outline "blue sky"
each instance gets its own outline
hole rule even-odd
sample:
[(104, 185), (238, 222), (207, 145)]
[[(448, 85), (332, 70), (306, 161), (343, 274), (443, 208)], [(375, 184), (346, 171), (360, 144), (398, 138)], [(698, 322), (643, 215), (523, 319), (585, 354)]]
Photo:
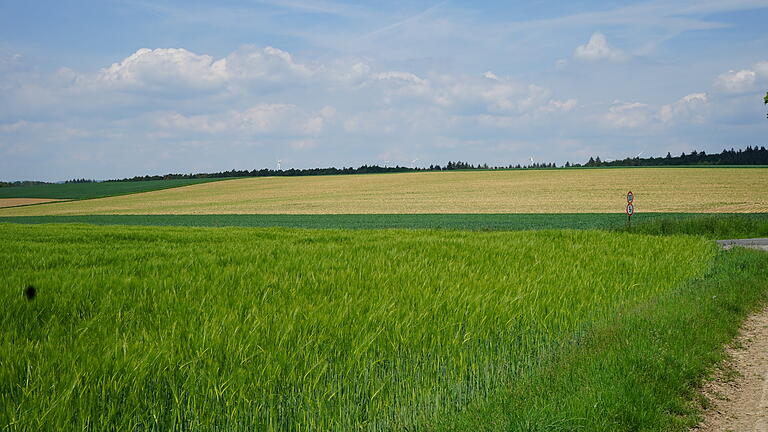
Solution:
[(89, 178), (104, 179), (149, 174), (202, 172), (273, 167), (280, 158), (283, 169), (372, 164), (426, 165), (454, 160), (504, 165), (531, 161), (583, 162), (595, 154), (607, 159), (704, 150), (717, 153), (724, 148), (764, 145), (768, 130), (762, 99), (768, 89), (768, 0), (507, 2), (431, 1), (347, 2), (326, 0), (250, 1), (70, 1), (0, 2), (0, 180)]

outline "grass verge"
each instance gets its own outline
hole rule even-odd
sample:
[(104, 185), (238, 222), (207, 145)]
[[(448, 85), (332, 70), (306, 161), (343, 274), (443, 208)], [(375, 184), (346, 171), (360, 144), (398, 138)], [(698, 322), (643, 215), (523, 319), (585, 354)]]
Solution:
[(690, 235), (701, 236), (711, 239), (755, 238), (768, 237), (768, 214), (743, 214), (693, 215), (689, 217), (665, 217), (643, 219), (631, 227), (620, 228), (621, 231), (650, 235)]
[(723, 346), (735, 336), (742, 321), (750, 313), (765, 305), (768, 291), (768, 254), (738, 248), (727, 252), (720, 252), (711, 270), (704, 278), (690, 281), (672, 292), (658, 296), (594, 327), (586, 336), (575, 340), (565, 350), (487, 401), (476, 404), (458, 415), (445, 418), (430, 429), (443, 431), (684, 431), (698, 422), (697, 390), (710, 369), (724, 356)]

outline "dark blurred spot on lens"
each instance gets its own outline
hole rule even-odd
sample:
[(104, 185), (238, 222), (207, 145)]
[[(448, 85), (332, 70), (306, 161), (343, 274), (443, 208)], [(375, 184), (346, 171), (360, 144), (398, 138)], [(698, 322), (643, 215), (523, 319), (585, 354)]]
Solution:
[(34, 299), (36, 295), (36, 290), (33, 286), (29, 285), (24, 291), (24, 294), (27, 300), (31, 300), (30, 301)]

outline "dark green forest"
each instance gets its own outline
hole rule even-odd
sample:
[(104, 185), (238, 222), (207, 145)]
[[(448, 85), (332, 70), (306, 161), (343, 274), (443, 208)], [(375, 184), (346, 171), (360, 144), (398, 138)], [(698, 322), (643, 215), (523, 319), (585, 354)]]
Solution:
[(704, 151), (700, 152), (694, 151), (688, 154), (684, 153), (678, 156), (673, 156), (668, 152), (666, 156), (662, 157), (638, 158), (627, 158), (619, 160), (607, 161), (601, 161), (599, 156), (592, 158), (582, 166), (592, 167), (597, 166), (663, 166), (686, 165), (768, 165), (768, 150), (764, 147), (753, 147), (749, 146), (742, 150), (734, 150), (733, 148), (729, 150), (724, 150), (718, 154), (708, 154)]

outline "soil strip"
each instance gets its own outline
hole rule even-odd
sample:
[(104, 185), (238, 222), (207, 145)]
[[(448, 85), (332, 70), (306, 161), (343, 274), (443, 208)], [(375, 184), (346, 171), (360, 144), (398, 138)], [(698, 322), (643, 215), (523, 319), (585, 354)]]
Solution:
[(725, 250), (729, 249), (735, 246), (739, 246), (768, 251), (768, 238), (754, 238), (750, 239), (744, 239), (722, 240), (717, 241)]
[[(713, 380), (706, 383), (703, 388), (704, 397), (709, 401), (709, 407), (705, 410), (703, 421), (692, 431), (715, 432), (768, 432), (768, 307), (762, 311), (749, 317), (744, 323), (737, 338), (732, 345), (727, 348), (727, 359), (720, 367)], [(735, 246), (741, 246), (764, 250), (768, 250), (768, 239), (750, 239), (748, 240), (728, 240), (719, 242), (725, 249)]]

